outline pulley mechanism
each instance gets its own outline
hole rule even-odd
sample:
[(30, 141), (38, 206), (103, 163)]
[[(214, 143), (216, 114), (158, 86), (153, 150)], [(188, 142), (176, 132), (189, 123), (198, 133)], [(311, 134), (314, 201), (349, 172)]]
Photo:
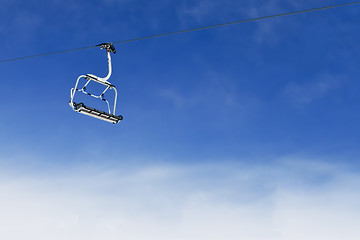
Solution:
[[(124, 118), (120, 115), (116, 116), (115, 114), (117, 98), (117, 91), (114, 85), (113, 85), (107, 80), (111, 77), (112, 71), (111, 58), (110, 53), (117, 53), (112, 43), (102, 43), (98, 45), (102, 49), (106, 49), (108, 62), (108, 67), (109, 71), (106, 77), (102, 78), (92, 74), (80, 75), (75, 83), (75, 87), (71, 89), (71, 98), (69, 104), (74, 111), (93, 117), (109, 122), (116, 124)], [(90, 107), (81, 102), (79, 103), (74, 102), (75, 92), (80, 92), (87, 95), (97, 99), (101, 100), (107, 104), (107, 112)], [(106, 87), (101, 94), (95, 94), (87, 92), (86, 88), (90, 82), (94, 82), (102, 85)], [(104, 98), (104, 94), (109, 90), (114, 90), (115, 94), (114, 100), (112, 104), (113, 109), (111, 112), (111, 107), (109, 101)], [(78, 86), (81, 78), (83, 78), (86, 80), (83, 86), (80, 89)]]

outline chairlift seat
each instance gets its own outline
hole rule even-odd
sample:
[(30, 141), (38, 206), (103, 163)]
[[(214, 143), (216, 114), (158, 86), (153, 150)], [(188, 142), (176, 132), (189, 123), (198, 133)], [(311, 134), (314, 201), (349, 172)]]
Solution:
[(115, 124), (116, 124), (124, 119), (123, 118), (121, 115), (117, 116), (100, 110), (89, 107), (82, 103), (77, 103), (73, 102), (74, 106), (74, 110), (80, 113), (96, 118)]

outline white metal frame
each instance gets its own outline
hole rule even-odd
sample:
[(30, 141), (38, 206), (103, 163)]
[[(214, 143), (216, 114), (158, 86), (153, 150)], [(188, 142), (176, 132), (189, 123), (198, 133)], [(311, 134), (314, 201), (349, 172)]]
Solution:
[[(79, 91), (92, 97), (100, 99), (106, 102), (108, 107), (108, 110), (109, 114), (115, 115), (117, 99), (117, 91), (114, 85), (111, 84), (108, 80), (110, 77), (112, 73), (112, 67), (111, 60), (110, 51), (108, 47), (102, 45), (101, 48), (106, 48), (107, 52), (108, 66), (109, 71), (106, 77), (102, 78), (92, 74), (81, 75), (78, 77), (74, 88), (71, 88), (71, 98), (69, 104), (74, 111), (78, 112), (80, 111), (75, 108), (74, 101), (74, 97), (76, 92)], [(106, 88), (100, 95), (96, 95), (86, 92), (86, 86), (92, 81), (103, 85), (107, 87)], [(108, 89), (113, 89), (115, 93), (114, 103), (112, 113), (111, 111), (109, 102), (105, 99), (103, 97), (105, 93)], [(81, 89), (77, 89), (80, 79), (83, 78), (87, 81)]]

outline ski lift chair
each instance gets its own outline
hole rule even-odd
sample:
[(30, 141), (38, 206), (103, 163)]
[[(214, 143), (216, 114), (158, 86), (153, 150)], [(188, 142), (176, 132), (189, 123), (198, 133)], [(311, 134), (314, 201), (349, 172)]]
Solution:
[[(116, 116), (115, 114), (117, 98), (117, 91), (114, 85), (113, 85), (107, 80), (110, 78), (112, 71), (111, 58), (110, 53), (116, 53), (114, 46), (110, 43), (103, 43), (98, 45), (102, 49), (106, 49), (107, 52), (108, 66), (109, 71), (107, 76), (104, 78), (102, 78), (92, 74), (88, 74), (79, 76), (76, 82), (75, 87), (71, 89), (71, 98), (69, 104), (74, 111), (115, 124), (124, 119), (121, 115)], [(83, 103), (78, 103), (74, 102), (74, 97), (76, 92), (80, 92), (103, 101), (107, 103), (108, 112), (106, 112), (87, 106)], [(105, 90), (99, 95), (93, 94), (86, 91), (86, 88), (91, 81), (106, 86)], [(104, 94), (109, 90), (114, 90), (115, 94), (113, 105), (113, 110), (111, 111), (110, 105), (108, 100), (104, 98)], [(86, 81), (82, 88), (78, 88), (78, 85), (81, 78), (84, 78)]]

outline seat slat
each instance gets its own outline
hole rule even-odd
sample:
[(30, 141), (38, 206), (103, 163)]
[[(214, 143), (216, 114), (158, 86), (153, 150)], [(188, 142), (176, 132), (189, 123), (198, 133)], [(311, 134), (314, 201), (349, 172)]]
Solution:
[(100, 110), (92, 108), (87, 106), (82, 103), (77, 103), (73, 102), (74, 106), (75, 111), (76, 111), (83, 114), (106, 121), (116, 124), (122, 120), (123, 120), (123, 117), (120, 115), (118, 116), (104, 112)]

